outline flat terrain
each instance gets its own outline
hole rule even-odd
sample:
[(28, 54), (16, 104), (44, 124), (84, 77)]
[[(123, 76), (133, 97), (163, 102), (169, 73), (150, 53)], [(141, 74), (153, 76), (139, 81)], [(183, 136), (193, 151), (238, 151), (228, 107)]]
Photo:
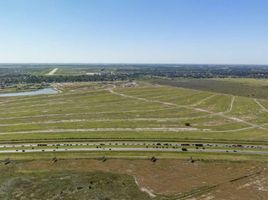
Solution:
[(50, 159), (50, 160), (15, 162), (5, 165), (0, 165), (1, 174), (0, 181), (0, 195), (1, 199), (94, 199), (169, 199), (230, 199), (266, 199), (268, 190), (268, 178), (267, 163), (255, 162), (228, 162), (218, 161), (211, 162), (205, 161), (200, 161), (190, 162), (186, 160), (175, 160), (165, 159), (154, 162), (147, 160), (111, 159), (104, 161), (100, 159), (80, 159), (56, 160)]
[(62, 92), (57, 95), (46, 95), (31, 97), (0, 98), (0, 138), (1, 142), (17, 140), (33, 140), (92, 139), (124, 139), (128, 140), (132, 139), (181, 140), (196, 140), (200, 139), (218, 141), (247, 141), (258, 142), (266, 144), (268, 139), (267, 131), (268, 131), (267, 113), (268, 99), (252, 98), (180, 88), (166, 86), (152, 85), (148, 83), (136, 83), (129, 88), (130, 83), (119, 82), (115, 84), (109, 83), (104, 84), (100, 83), (54, 84)]
[[(227, 80), (212, 80), (225, 87), (224, 91), (193, 88), (179, 85), (141, 81), (124, 82), (56, 83), (51, 85), (60, 92), (54, 95), (48, 95), (0, 98), (0, 161), (0, 199), (153, 199), (187, 199), (192, 200), (207, 199), (266, 199), (268, 190), (267, 180), (268, 142), (268, 99), (265, 95), (265, 81)], [(243, 94), (234, 94), (225, 86), (228, 81), (235, 87), (244, 87)], [(251, 87), (255, 88), (262, 87), (261, 93), (247, 96), (245, 91), (251, 91)]]
[(177, 78), (179, 79), (156, 79), (151, 82), (167, 85), (192, 89), (214, 92), (229, 94), (237, 96), (242, 96), (256, 98), (262, 98), (267, 99), (268, 97), (268, 80), (266, 79), (241, 78), (224, 78), (202, 79), (181, 79)]
[(54, 75), (58, 70), (58, 68), (54, 68), (54, 69), (50, 71), (47, 75)]

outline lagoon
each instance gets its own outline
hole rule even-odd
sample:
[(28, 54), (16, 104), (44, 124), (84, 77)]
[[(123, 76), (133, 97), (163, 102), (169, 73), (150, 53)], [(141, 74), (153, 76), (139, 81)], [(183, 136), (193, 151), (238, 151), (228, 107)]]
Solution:
[(56, 94), (59, 92), (56, 89), (52, 88), (44, 88), (46, 89), (41, 89), (32, 91), (24, 92), (6, 93), (0, 93), (0, 97), (8, 97), (23, 96), (30, 96), (39, 95), (52, 94)]

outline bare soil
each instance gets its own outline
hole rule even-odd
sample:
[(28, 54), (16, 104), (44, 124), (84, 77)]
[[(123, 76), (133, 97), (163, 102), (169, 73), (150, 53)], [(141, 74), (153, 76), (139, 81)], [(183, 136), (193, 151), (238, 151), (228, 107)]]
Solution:
[(109, 172), (134, 176), (138, 184), (141, 189), (150, 191), (152, 194), (173, 196), (188, 193), (197, 189), (207, 187), (212, 189), (202, 192), (197, 195), (189, 196), (189, 199), (263, 199), (267, 199), (268, 195), (268, 162), (242, 162), (208, 161), (199, 161), (191, 162), (187, 160), (174, 160), (164, 159), (153, 162), (148, 160), (109, 159), (104, 162), (97, 159), (80, 159), (78, 160), (60, 160), (55, 163), (48, 161), (34, 161), (14, 163), (8, 166), (1, 166), (1, 170), (7, 167), (12, 167), (17, 172), (25, 173), (35, 171), (58, 171), (65, 169), (81, 172), (92, 172), (96, 171)]

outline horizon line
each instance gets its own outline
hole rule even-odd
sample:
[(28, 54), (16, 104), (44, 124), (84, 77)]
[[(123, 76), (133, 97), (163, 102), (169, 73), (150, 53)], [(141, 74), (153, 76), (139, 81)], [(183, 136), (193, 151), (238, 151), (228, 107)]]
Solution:
[(110, 65), (114, 64), (123, 65), (134, 65), (132, 64), (139, 65), (224, 65), (243, 66), (248, 66), (252, 65), (257, 66), (268, 66), (268, 64), (253, 64), (255, 63), (247, 64), (242, 64), (224, 63), (209, 63), (211, 64), (205, 63), (162, 63), (144, 62), (145, 63), (140, 62), (134, 63), (136, 62), (0, 62), (0, 65), (21, 65), (19, 64), (28, 65), (70, 65), (76, 65), (74, 64), (81, 65), (92, 65), (96, 64), (103, 65)]

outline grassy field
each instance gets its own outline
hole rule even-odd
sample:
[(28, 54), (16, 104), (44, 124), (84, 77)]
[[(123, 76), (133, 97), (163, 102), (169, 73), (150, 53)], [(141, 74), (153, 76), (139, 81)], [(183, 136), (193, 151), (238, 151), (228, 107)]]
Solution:
[(114, 83), (91, 83), (57, 84), (54, 86), (63, 91), (57, 95), (46, 95), (30, 97), (2, 97), (0, 100), (0, 141), (17, 140), (34, 140), (51, 139), (55, 140), (68, 139), (95, 139), (99, 138), (106, 139), (182, 139), (203, 139), (245, 141), (261, 141), (265, 144), (268, 139), (267, 130), (268, 117), (267, 106), (267, 100), (210, 92), (166, 86), (158, 86), (147, 83), (141, 82), (134, 87), (127, 87), (127, 83), (121, 82)]
[[(146, 81), (128, 82), (55, 83), (51, 86), (60, 91), (57, 95), (48, 95), (16, 97), (0, 97), (0, 171), (0, 199), (120, 199), (153, 199), (157, 200), (194, 199), (215, 199), (225, 196), (235, 199), (242, 197), (254, 199), (253, 193), (257, 195), (259, 199), (265, 199), (267, 192), (267, 154), (261, 154), (267, 151), (266, 147), (268, 143), (268, 100), (265, 96), (265, 89), (256, 96), (250, 96), (228, 92), (225, 80), (212, 80), (223, 84), (224, 91), (182, 87), (154, 84)], [(215, 145), (205, 147), (213, 152), (203, 152), (194, 145), (187, 147), (187, 152), (171, 152), (175, 149), (182, 149), (178, 142), (191, 143), (210, 143)], [(233, 86), (244, 87), (265, 87), (265, 81), (261, 81), (259, 86), (255, 81), (251, 82), (247, 80), (228, 80)], [(83, 151), (75, 148), (97, 148), (107, 148), (106, 151)], [(141, 151), (119, 151), (115, 148), (143, 148)], [(231, 144), (242, 144), (248, 148), (235, 148)], [(39, 144), (49, 144), (49, 146), (30, 146)], [(47, 151), (54, 149), (67, 151)], [(41, 152), (29, 152), (34, 149)], [(113, 152), (107, 149), (114, 148)], [(58, 73), (62, 73), (59, 68)], [(5, 152), (19, 150), (14, 152)]]
[(97, 172), (84, 173), (80, 172), (80, 173), (69, 171), (63, 171), (51, 174), (51, 173), (44, 171), (40, 171), (29, 173), (11, 173), (9, 171), (1, 174), (0, 183), (0, 198), (3, 199), (50, 199), (64, 199), (68, 200), (75, 199), (130, 199), (134, 198), (143, 200), (150, 199), (148, 195), (140, 191), (134, 180), (131, 176)]
[(167, 79), (156, 79), (152, 81), (152, 82), (160, 84), (174, 86), (179, 87), (183, 87), (191, 89), (203, 90), (206, 91), (222, 93), (229, 94), (237, 96), (242, 96), (256, 98), (260, 98), (267, 99), (268, 97), (268, 81), (265, 79), (242, 78), (215, 78), (213, 79), (173, 79), (175, 80)]
[(243, 199), (252, 198), (257, 195), (259, 199), (265, 199), (267, 185), (267, 174), (266, 163), (258, 162), (246, 162), (200, 161), (190, 162), (186, 160), (168, 159), (161, 159), (156, 162), (152, 162), (146, 159), (109, 159), (105, 161), (98, 159), (65, 159), (53, 158), (55, 159), (20, 161), (13, 161), (6, 165), (0, 164), (1, 177), (0, 178), (0, 198), (3, 199), (104, 199), (142, 199), (170, 200), (181, 199), (202, 199), (206, 198), (217, 199), (223, 196), (235, 199), (243, 197)]

